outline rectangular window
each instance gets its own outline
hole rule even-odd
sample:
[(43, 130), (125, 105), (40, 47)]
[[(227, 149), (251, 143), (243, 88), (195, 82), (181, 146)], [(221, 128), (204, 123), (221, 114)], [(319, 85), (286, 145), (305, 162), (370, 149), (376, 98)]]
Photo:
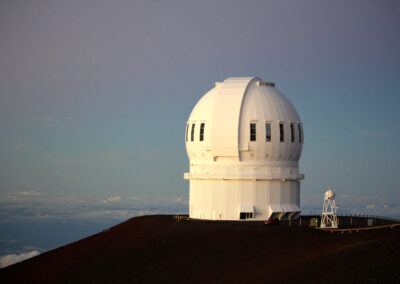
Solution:
[(280, 142), (284, 142), (284, 124), (280, 123)]
[(298, 124), (299, 138), (299, 143), (302, 143), (302, 129), (301, 124)]
[(294, 126), (293, 124), (290, 124), (291, 130), (291, 142), (293, 143), (295, 141), (295, 137)]
[(204, 139), (204, 133), (205, 123), (201, 123), (200, 130), (200, 141), (203, 141)]
[(188, 134), (189, 124), (187, 124), (186, 131), (186, 143), (188, 140)]
[(250, 123), (250, 141), (256, 141), (256, 124), (254, 123)]
[(195, 123), (192, 124), (191, 133), (191, 141), (194, 141), (194, 135), (195, 127)]
[(270, 123), (266, 123), (266, 141), (269, 142), (271, 141), (271, 125)]

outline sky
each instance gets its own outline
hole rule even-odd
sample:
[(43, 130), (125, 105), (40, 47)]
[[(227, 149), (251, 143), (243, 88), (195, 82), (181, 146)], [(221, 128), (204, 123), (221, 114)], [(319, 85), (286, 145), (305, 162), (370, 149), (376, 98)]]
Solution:
[[(398, 1), (125, 1), (59, 1), (14, 1), (2, 0), (0, 7), (0, 254), (35, 254), (140, 214), (187, 212), (188, 184), (182, 177), (188, 169), (184, 138), (186, 122), (194, 105), (217, 82), (233, 76), (256, 76), (276, 83), (276, 87), (290, 99), (302, 119), (305, 139), (299, 168), (306, 178), (301, 185), (301, 201), (304, 212), (321, 210), (323, 192), (329, 187), (337, 193), (342, 212), (400, 217), (400, 190), (396, 176), (400, 169), (399, 131), (400, 81), (400, 6)], [(51, 246), (30, 241), (27, 235), (44, 226), (55, 226), (61, 222), (71, 225), (77, 233)]]

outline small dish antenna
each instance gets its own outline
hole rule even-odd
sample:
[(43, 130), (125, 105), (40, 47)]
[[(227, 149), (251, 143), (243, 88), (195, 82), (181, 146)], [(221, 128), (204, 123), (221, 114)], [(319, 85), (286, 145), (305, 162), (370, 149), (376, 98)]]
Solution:
[(330, 189), (329, 189), (325, 192), (324, 197), (323, 205), (320, 228), (338, 228), (337, 215), (336, 211), (337, 207), (336, 208), (335, 200), (336, 194)]

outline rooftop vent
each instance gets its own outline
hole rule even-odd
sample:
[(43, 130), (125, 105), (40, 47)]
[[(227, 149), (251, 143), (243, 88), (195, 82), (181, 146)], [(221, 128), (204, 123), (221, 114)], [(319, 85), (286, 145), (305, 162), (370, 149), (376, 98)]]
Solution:
[(257, 82), (259, 86), (266, 86), (275, 87), (275, 83), (271, 82), (268, 82), (261, 81)]

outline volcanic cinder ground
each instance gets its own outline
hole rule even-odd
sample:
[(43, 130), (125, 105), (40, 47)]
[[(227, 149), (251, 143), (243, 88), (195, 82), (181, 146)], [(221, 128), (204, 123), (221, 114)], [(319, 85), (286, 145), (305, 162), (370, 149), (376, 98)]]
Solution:
[(312, 282), (316, 283), (331, 282), (375, 282), (400, 283), (400, 227), (386, 228), (348, 233), (328, 232), (309, 227), (305, 218), (302, 225), (283, 223), (274, 226), (265, 225), (261, 222), (242, 222), (178, 221), (171, 216), (163, 215), (135, 217), (100, 233), (0, 270), (0, 283), (194, 283), (267, 283)]

